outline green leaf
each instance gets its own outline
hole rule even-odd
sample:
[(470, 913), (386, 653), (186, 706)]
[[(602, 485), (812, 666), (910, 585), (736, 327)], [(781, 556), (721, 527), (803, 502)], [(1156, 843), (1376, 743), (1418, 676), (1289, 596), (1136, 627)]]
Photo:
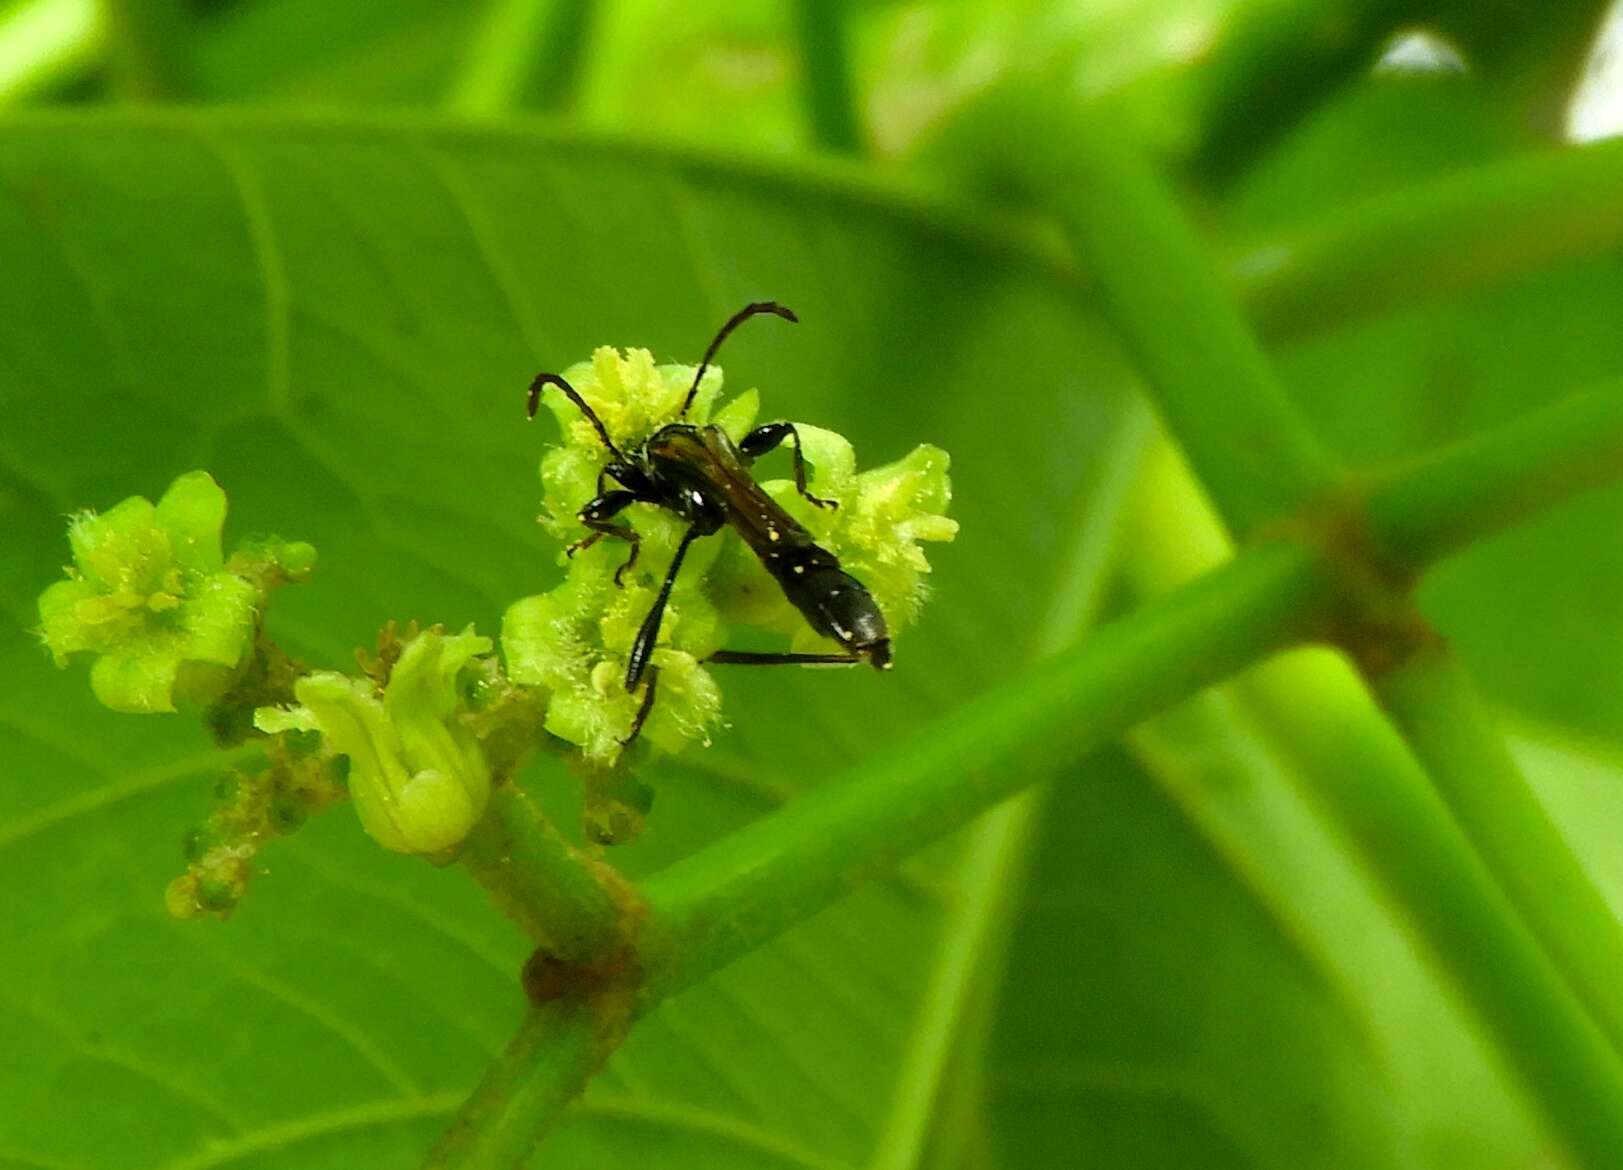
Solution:
[[(992, 1143), (1002, 1165), (1280, 1167), (1405, 1165), (1412, 1157), (1394, 1100), (1382, 1090), (1371, 1024), (1302, 932), (1294, 910), (1192, 828), (1179, 805), (1155, 788), (1156, 778), (1120, 753), (1110, 753), (1056, 788), (1041, 814), (1042, 829), (1006, 960), (1020, 991), (1001, 998), (986, 1061)], [(1203, 768), (1182, 766), (1185, 796), (1217, 781), (1215, 757)], [(1252, 781), (1255, 760), (1245, 760), (1231, 774)], [(1416, 974), (1404, 970), (1396, 986), (1407, 988)], [(1298, 1039), (1283, 1049), (1272, 1048), (1286, 1034)], [(1317, 872), (1343, 862), (1318, 862)]]

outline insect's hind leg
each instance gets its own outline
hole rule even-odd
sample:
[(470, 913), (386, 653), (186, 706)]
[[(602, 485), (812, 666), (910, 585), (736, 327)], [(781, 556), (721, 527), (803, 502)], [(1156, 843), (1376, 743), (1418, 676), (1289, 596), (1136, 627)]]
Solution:
[(814, 653), (785, 653), (718, 650), (703, 660), (710, 663), (744, 665), (855, 665), (863, 662), (859, 656), (852, 654)]
[(630, 543), (630, 552), (626, 561), (615, 571), (614, 578), (617, 587), (623, 587), (623, 574), (636, 564), (640, 548), (640, 535), (628, 525), (614, 523), (612, 519), (640, 497), (636, 493), (628, 490), (607, 491), (586, 504), (578, 514), (579, 521), (591, 531), (589, 535), (569, 546), (565, 554), (571, 557), (577, 552), (594, 544), (605, 536), (610, 536)]
[(643, 697), (628, 734), (618, 741), (622, 748), (630, 746), (639, 736), (654, 706), (659, 672), (657, 667), (650, 665), (646, 673), (646, 685)]
[(773, 422), (756, 428), (747, 434), (739, 445), (740, 452), (751, 461), (773, 450), (789, 438), (793, 438), (793, 469), (796, 488), (800, 495), (815, 506), (825, 508), (838, 508), (837, 501), (817, 497), (808, 490), (806, 468), (800, 437), (794, 424), (786, 422)]

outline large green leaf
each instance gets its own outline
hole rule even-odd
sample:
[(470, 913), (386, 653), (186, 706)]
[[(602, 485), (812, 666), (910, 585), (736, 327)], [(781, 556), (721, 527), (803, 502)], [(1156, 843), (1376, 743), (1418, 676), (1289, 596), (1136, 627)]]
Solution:
[[(1009, 670), (1031, 653), (1044, 615), (1065, 608), (1076, 535), (1087, 527), (1100, 465), (1131, 413), (1123, 371), (1068, 277), (983, 231), (832, 173), (780, 175), (541, 134), (253, 118), (126, 116), (20, 119), (0, 128), (0, 470), (0, 603), (12, 619), (0, 644), (4, 952), (0, 988), (0, 1162), (83, 1168), (404, 1165), (443, 1121), (522, 1010), (512, 975), (525, 947), (461, 874), (382, 854), (341, 809), (266, 857), (268, 871), (229, 924), (166, 922), (159, 897), (220, 762), (184, 720), (119, 716), (93, 708), (80, 674), (53, 672), (30, 635), (32, 598), (63, 562), (62, 514), (164, 486), (181, 469), (208, 466), (233, 496), (233, 528), (313, 539), (324, 557), (316, 582), (277, 601), (272, 632), (310, 662), (340, 665), (391, 616), (494, 627), (502, 605), (557, 578), (556, 553), (534, 526), (534, 465), (548, 433), (521, 421), (522, 388), (536, 366), (561, 367), (601, 343), (646, 344), (663, 358), (691, 358), (728, 310), (770, 294), (802, 313), (800, 329), (758, 327), (729, 345), (732, 386), (762, 385), (767, 410), (839, 427), (874, 461), (928, 439), (954, 452), (961, 540), (937, 556), (937, 598), (889, 677), (792, 671), (728, 679), (730, 727), (713, 747), (655, 769), (659, 797), (645, 840), (613, 855), (634, 874), (692, 850)], [(952, 1010), (957, 951), (1008, 904), (977, 896), (979, 836), (967, 853), (943, 847), (665, 1006), (639, 1028), (552, 1140), (559, 1165), (607, 1166), (642, 1157), (664, 1166), (859, 1165), (876, 1145), (908, 1158), (926, 1130), (913, 1121), (970, 1011)], [(1149, 789), (1118, 777), (1087, 799), (1099, 846), (1080, 853), (1069, 878), (1111, 896), (1110, 865), (1135, 855), (1110, 822), (1132, 824), (1189, 893), (1163, 903), (1186, 920), (1204, 903), (1243, 925), (1213, 967), (1204, 948), (1183, 946), (1168, 1003), (1194, 978), (1251, 1022), (1259, 1045), (1210, 1090), (1264, 1133), (1269, 1115), (1348, 1157), (1382, 1145), (1344, 1139), (1366, 1115), (1425, 1111), (1367, 1062), (1342, 1063), (1357, 1033), (1220, 867), (1210, 865)], [(1143, 1029), (1182, 1026), (1148, 993), (1117, 1022), (1104, 995), (1142, 969), (1097, 946), (1083, 952), (1093, 1001), (1051, 1040), (1108, 1028), (1109, 1049), (1148, 1075), (1166, 1058)], [(1274, 1149), (1195, 1125), (1173, 1148), (1194, 1159), (1275, 1165)], [(540, 769), (528, 779), (558, 808), (571, 806), (564, 775)], [(1110, 912), (1124, 931), (1144, 910), (1127, 882)], [(1033, 959), (1062, 978), (1073, 951)]]

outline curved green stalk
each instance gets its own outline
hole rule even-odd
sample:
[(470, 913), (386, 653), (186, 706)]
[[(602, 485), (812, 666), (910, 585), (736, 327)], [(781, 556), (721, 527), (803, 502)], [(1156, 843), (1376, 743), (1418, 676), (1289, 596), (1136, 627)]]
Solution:
[(855, 103), (848, 53), (845, 0), (795, 0), (803, 71), (802, 88), (814, 139), (822, 147), (839, 153), (858, 155), (863, 154), (863, 134)]
[(1623, 936), (1611, 911), (1514, 760), (1469, 679), (1450, 652), (1441, 644), (1427, 647), (1395, 669), (1371, 679), (1375, 693), (1458, 820), (1491, 865), (1499, 881), (1617, 1050), (1623, 1051), (1623, 996), (1619, 992), (1619, 973), (1623, 971)]
[[(1397, 807), (1433, 784), (1559, 971), (1614, 1045), (1623, 1047), (1623, 997), (1617, 993), (1616, 972), (1623, 969), (1623, 934), (1603, 900), (1509, 757), (1465, 678), (1440, 646), (1430, 645), (1371, 681), (1403, 735), (1381, 718), (1361, 680), (1344, 661), (1323, 656), (1296, 656), (1271, 662), (1250, 673), (1238, 688), (1276, 746), (1292, 761), (1309, 797), (1339, 826), (1375, 825), (1385, 809)], [(1376, 489), (1369, 500), (1372, 573), (1416, 575), (1432, 561), (1573, 494), (1623, 476), (1623, 385), (1583, 394), (1442, 451)], [(1150, 494), (1147, 548), (1205, 547), (1204, 561), (1214, 558), (1215, 519), (1207, 523), (1208, 539), (1190, 535), (1190, 516), (1200, 510), (1186, 479), (1182, 495)], [(1408, 821), (1377, 832), (1347, 834), (1377, 874), (1414, 863), (1402, 841)], [(1163, 560), (1150, 571), (1162, 589), (1201, 570), (1200, 562)]]
[[(1369, 501), (1370, 533), (1386, 572), (1406, 576), (1474, 541), (1483, 532), (1508, 525), (1582, 491), (1609, 483), (1623, 471), (1623, 383), (1622, 379), (1573, 396), (1513, 422), (1456, 443), (1374, 490)], [(1461, 483), (1473, 485), (1469, 496), (1458, 495)]]
[(458, 857), (502, 909), (537, 943), (558, 959), (568, 962), (589, 962), (626, 945), (636, 897), (613, 869), (575, 849), (548, 823), (526, 792), (514, 782), (493, 789), (487, 811), (464, 842)]
[(1577, 147), (1563, 147), (1532, 152), (1412, 185), (1334, 210), (1246, 242), (1230, 252), (1230, 276), (1258, 328), (1272, 337), (1291, 337), (1341, 325), (1349, 319), (1391, 311), (1413, 302), (1475, 290), (1563, 258), (1598, 254), (1623, 242), (1623, 141), (1613, 140)]
[(149, 102), (185, 98), (192, 89), (189, 53), (190, 15), (178, 0), (101, 0), (107, 26), (108, 69), (114, 92), (129, 100)]
[(952, 131), (951, 148), (963, 151), (993, 180), (1011, 185), (1060, 222), (1099, 289), (1101, 306), (1146, 380), (1148, 392), (1232, 531), (1242, 536), (1327, 491), (1340, 476), (1334, 460), (1294, 407), (1227, 290), (1204, 245), (1163, 182), (1138, 150), (1118, 136), (1103, 114), (1060, 99), (1054, 88), (1023, 80), (991, 93)]
[[(1441, 551), (1449, 536), (1464, 537), (1623, 471), (1623, 413), (1609, 395), (1594, 396), (1446, 452), (1422, 475), (1368, 500), (1368, 510), (1332, 504), (1325, 524), (1300, 511), (1342, 485), (1311, 429), (1285, 396), (1255, 340), (1221, 291), (1207, 259), (1167, 188), (1131, 150), (1113, 142), (1096, 115), (1041, 104), (1040, 89), (1014, 88), (989, 100), (988, 108), (1033, 130), (997, 160), (1009, 176), (1059, 218), (1099, 281), (1106, 310), (1140, 363), (1150, 391), (1221, 516), (1242, 537), (1260, 521), (1296, 516), (1342, 573), (1349, 611), (1334, 615), (1333, 640), (1343, 641), (1372, 681), (1394, 687), (1388, 697), (1422, 760), (1443, 770), (1433, 777), (1469, 836), (1460, 857), (1431, 866), (1399, 851), (1396, 865), (1384, 865), (1391, 843), (1413, 830), (1408, 820), (1381, 838), (1367, 833), (1381, 810), (1407, 806), (1419, 818), (1432, 794), (1425, 777), (1391, 768), (1317, 796), (1444, 953), (1449, 972), (1495, 1026), (1502, 1044), (1581, 1157), (1601, 1166), (1609, 1088), (1594, 1083), (1588, 1106), (1576, 1109), (1565, 1094), (1583, 1091), (1571, 1078), (1550, 1078), (1547, 1055), (1530, 1044), (1497, 987), (1481, 985), (1478, 971), (1449, 960), (1451, 925), (1469, 915), (1478, 931), (1492, 928), (1501, 883), (1537, 941), (1553, 958), (1561, 981), (1596, 1013), (1609, 1038), (1623, 1038), (1623, 995), (1616, 990), (1616, 972), (1623, 968), (1623, 931), (1543, 811), (1485, 718), (1477, 717), (1462, 675), (1427, 668), (1425, 626), (1404, 593), (1419, 557)], [(1427, 882), (1471, 891), (1475, 847), (1492, 875), (1452, 918), (1428, 918)], [(1437, 490), (1465, 475), (1475, 485), (1465, 509), (1438, 510)], [(1481, 765), (1471, 777), (1457, 771), (1461, 758)], [(1506, 809), (1529, 821), (1520, 837)], [(1607, 1046), (1604, 1055), (1615, 1066), (1620, 1049)], [(1595, 1065), (1589, 1073), (1608, 1079), (1607, 1066)], [(1587, 1026), (1583, 1008), (1565, 1004)], [(1366, 547), (1365, 523), (1377, 539)]]
[(486, 17), (476, 30), (464, 65), (447, 100), (449, 107), (463, 114), (486, 116), (524, 110), (558, 112), (574, 105), (594, 18), (595, 0), (490, 0)]
[(600, 1015), (591, 1004), (558, 1001), (531, 1011), (503, 1053), (499, 1056), (423, 1162), (423, 1170), (496, 1170), (528, 1164), (537, 1141), (602, 1063), (612, 1044)]

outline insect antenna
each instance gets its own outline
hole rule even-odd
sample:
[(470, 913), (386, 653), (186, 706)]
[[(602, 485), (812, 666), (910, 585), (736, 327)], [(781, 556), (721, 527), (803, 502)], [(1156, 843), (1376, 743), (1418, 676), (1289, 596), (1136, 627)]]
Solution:
[(544, 372), (537, 375), (528, 389), (527, 414), (530, 419), (534, 418), (538, 410), (543, 389), (548, 385), (555, 386), (562, 391), (592, 425), (607, 449), (617, 460), (623, 460), (624, 456), (611, 439), (602, 421), (572, 386), (560, 375)]
[(679, 418), (685, 416), (693, 401), (703, 377), (716, 354), (727, 337), (742, 323), (753, 316), (764, 314), (772, 314), (794, 323), (799, 323), (795, 313), (786, 307), (774, 302), (756, 302), (747, 305), (724, 323), (706, 350), (678, 414)]

